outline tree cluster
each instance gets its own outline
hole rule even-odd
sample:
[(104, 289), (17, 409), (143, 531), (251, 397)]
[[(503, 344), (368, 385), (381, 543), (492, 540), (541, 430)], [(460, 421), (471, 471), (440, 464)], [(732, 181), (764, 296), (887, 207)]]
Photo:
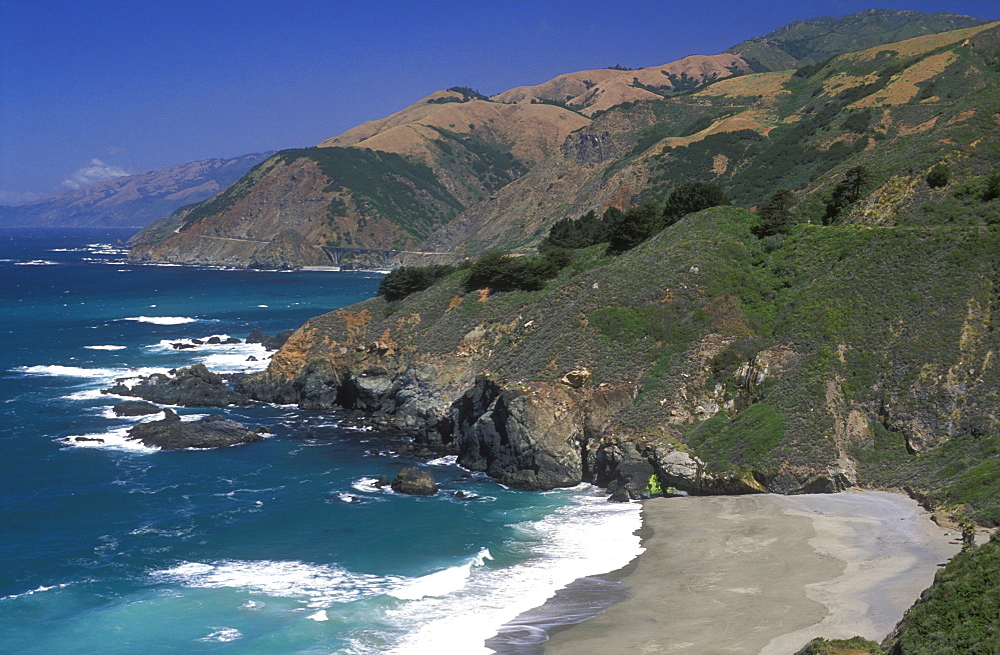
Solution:
[(566, 249), (553, 247), (546, 250), (541, 255), (520, 257), (500, 252), (492, 252), (482, 256), (471, 265), (464, 287), (467, 292), (479, 289), (489, 289), (493, 291), (512, 291), (516, 290), (533, 291), (543, 288), (546, 281), (556, 276), (572, 259), (572, 253)]
[(432, 265), (420, 267), (403, 267), (395, 269), (383, 278), (378, 289), (378, 294), (384, 297), (389, 301), (401, 300), (411, 294), (429, 288), (438, 280), (455, 270), (455, 267), (447, 265)]
[(576, 249), (607, 242), (609, 254), (618, 254), (629, 250), (687, 215), (710, 207), (731, 204), (724, 192), (716, 185), (705, 182), (682, 184), (673, 189), (662, 209), (655, 201), (649, 199), (624, 211), (610, 207), (599, 218), (593, 210), (575, 220), (563, 219), (554, 224), (542, 245), (542, 249), (553, 247)]

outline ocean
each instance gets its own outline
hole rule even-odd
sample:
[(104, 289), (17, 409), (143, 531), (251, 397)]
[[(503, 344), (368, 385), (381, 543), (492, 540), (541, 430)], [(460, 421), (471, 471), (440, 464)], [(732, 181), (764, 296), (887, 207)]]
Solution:
[[(217, 335), (245, 338), (254, 327), (270, 334), (298, 327), (308, 318), (373, 296), (382, 276), (365, 272), (255, 271), (127, 264), (122, 243), (131, 233), (119, 230), (0, 230), (0, 328), (5, 338), (0, 357), (0, 652), (24, 655), (202, 653), (281, 654), (525, 653), (546, 637), (541, 627), (561, 623), (560, 596), (535, 612), (530, 625), (517, 626), (516, 616), (538, 606), (575, 580), (619, 569), (639, 554), (639, 505), (607, 503), (602, 492), (589, 486), (543, 493), (513, 490), (458, 466), (452, 456), (429, 460), (392, 454), (398, 440), (337, 413), (263, 404), (225, 408), (174, 408), (186, 420), (214, 413), (272, 431), (264, 441), (224, 449), (160, 451), (127, 440), (127, 431), (138, 419), (117, 418), (109, 408), (122, 399), (99, 393), (115, 379), (202, 362), (217, 372), (262, 370), (270, 354), (255, 344), (202, 345), (178, 351), (170, 344)], [(374, 481), (409, 465), (432, 470), (443, 490), (432, 497), (411, 497), (376, 488)], [(592, 615), (614, 594), (579, 594), (564, 601), (565, 614)], [(505, 637), (485, 642), (504, 627)]]

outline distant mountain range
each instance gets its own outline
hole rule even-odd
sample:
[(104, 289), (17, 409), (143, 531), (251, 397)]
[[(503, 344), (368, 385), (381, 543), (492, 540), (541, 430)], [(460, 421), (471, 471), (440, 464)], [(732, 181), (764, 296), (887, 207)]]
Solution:
[(159, 218), (169, 215), (182, 206), (202, 201), (214, 195), (242, 177), (254, 166), (269, 157), (274, 152), (264, 152), (227, 159), (208, 159), (137, 174), (110, 179), (24, 205), (0, 207), (0, 227), (143, 227)]
[[(988, 40), (988, 21), (947, 13), (871, 10), (844, 17), (799, 21), (713, 56), (694, 55), (668, 64), (636, 70), (614, 68), (567, 73), (537, 86), (518, 87), (488, 98), (464, 86), (439, 91), (390, 116), (368, 122), (310, 148), (280, 151), (219, 195), (160, 220), (138, 236), (132, 255), (137, 261), (222, 264), (234, 266), (290, 267), (330, 263), (320, 246), (374, 248), (445, 253), (455, 258), (495, 249), (532, 249), (556, 221), (613, 206), (624, 208), (649, 195), (661, 197), (678, 183), (705, 180), (721, 185), (739, 204), (756, 205), (779, 186), (823, 188), (837, 166), (870, 150), (891, 152), (896, 140), (967, 95), (995, 84), (989, 62), (963, 56), (956, 48), (968, 39)], [(848, 52), (868, 53), (804, 97), (797, 92), (808, 78), (792, 74)], [(807, 153), (800, 166), (792, 166), (791, 148)], [(849, 125), (842, 120), (849, 114), (859, 114)]]

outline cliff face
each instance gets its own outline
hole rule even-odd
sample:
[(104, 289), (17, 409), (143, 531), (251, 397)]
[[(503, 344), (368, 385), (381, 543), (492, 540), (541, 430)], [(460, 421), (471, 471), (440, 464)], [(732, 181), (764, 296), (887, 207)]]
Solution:
[(235, 158), (205, 160), (117, 178), (92, 184), (82, 189), (63, 193), (41, 201), (14, 207), (0, 207), (0, 224), (9, 227), (143, 227), (183, 206), (201, 201), (211, 197), (239, 179), (272, 153), (258, 153)]
[(974, 461), (997, 428), (996, 314), (1000, 243), (994, 229), (801, 227), (774, 249), (749, 233), (756, 217), (735, 208), (717, 208), (694, 214), (619, 258), (606, 258), (598, 247), (578, 252), (574, 261), (543, 292), (462, 292), (463, 271), (393, 304), (378, 298), (313, 319), (295, 333), (264, 373), (244, 381), (241, 389), (260, 399), (318, 409), (341, 406), (365, 410), (381, 423), (454, 450), (462, 464), (519, 487), (542, 489), (590, 480), (639, 497), (660, 486), (698, 493), (835, 491), (856, 484), (912, 487), (936, 494), (943, 478), (965, 475), (969, 465), (956, 464), (955, 453)]

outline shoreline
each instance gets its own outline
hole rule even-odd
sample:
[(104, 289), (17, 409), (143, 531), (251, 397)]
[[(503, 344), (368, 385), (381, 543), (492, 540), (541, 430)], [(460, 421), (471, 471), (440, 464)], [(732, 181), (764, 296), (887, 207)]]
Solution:
[[(960, 549), (950, 531), (931, 522), (929, 513), (905, 495), (879, 491), (851, 491), (834, 494), (676, 497), (643, 501), (642, 553), (623, 569), (577, 581), (540, 606), (517, 617), (486, 643), (500, 655), (602, 655), (613, 652), (701, 653), (705, 652), (789, 655), (815, 637), (849, 638), (857, 635), (880, 642), (930, 583), (939, 567)], [(590, 608), (585, 617), (577, 609)]]

